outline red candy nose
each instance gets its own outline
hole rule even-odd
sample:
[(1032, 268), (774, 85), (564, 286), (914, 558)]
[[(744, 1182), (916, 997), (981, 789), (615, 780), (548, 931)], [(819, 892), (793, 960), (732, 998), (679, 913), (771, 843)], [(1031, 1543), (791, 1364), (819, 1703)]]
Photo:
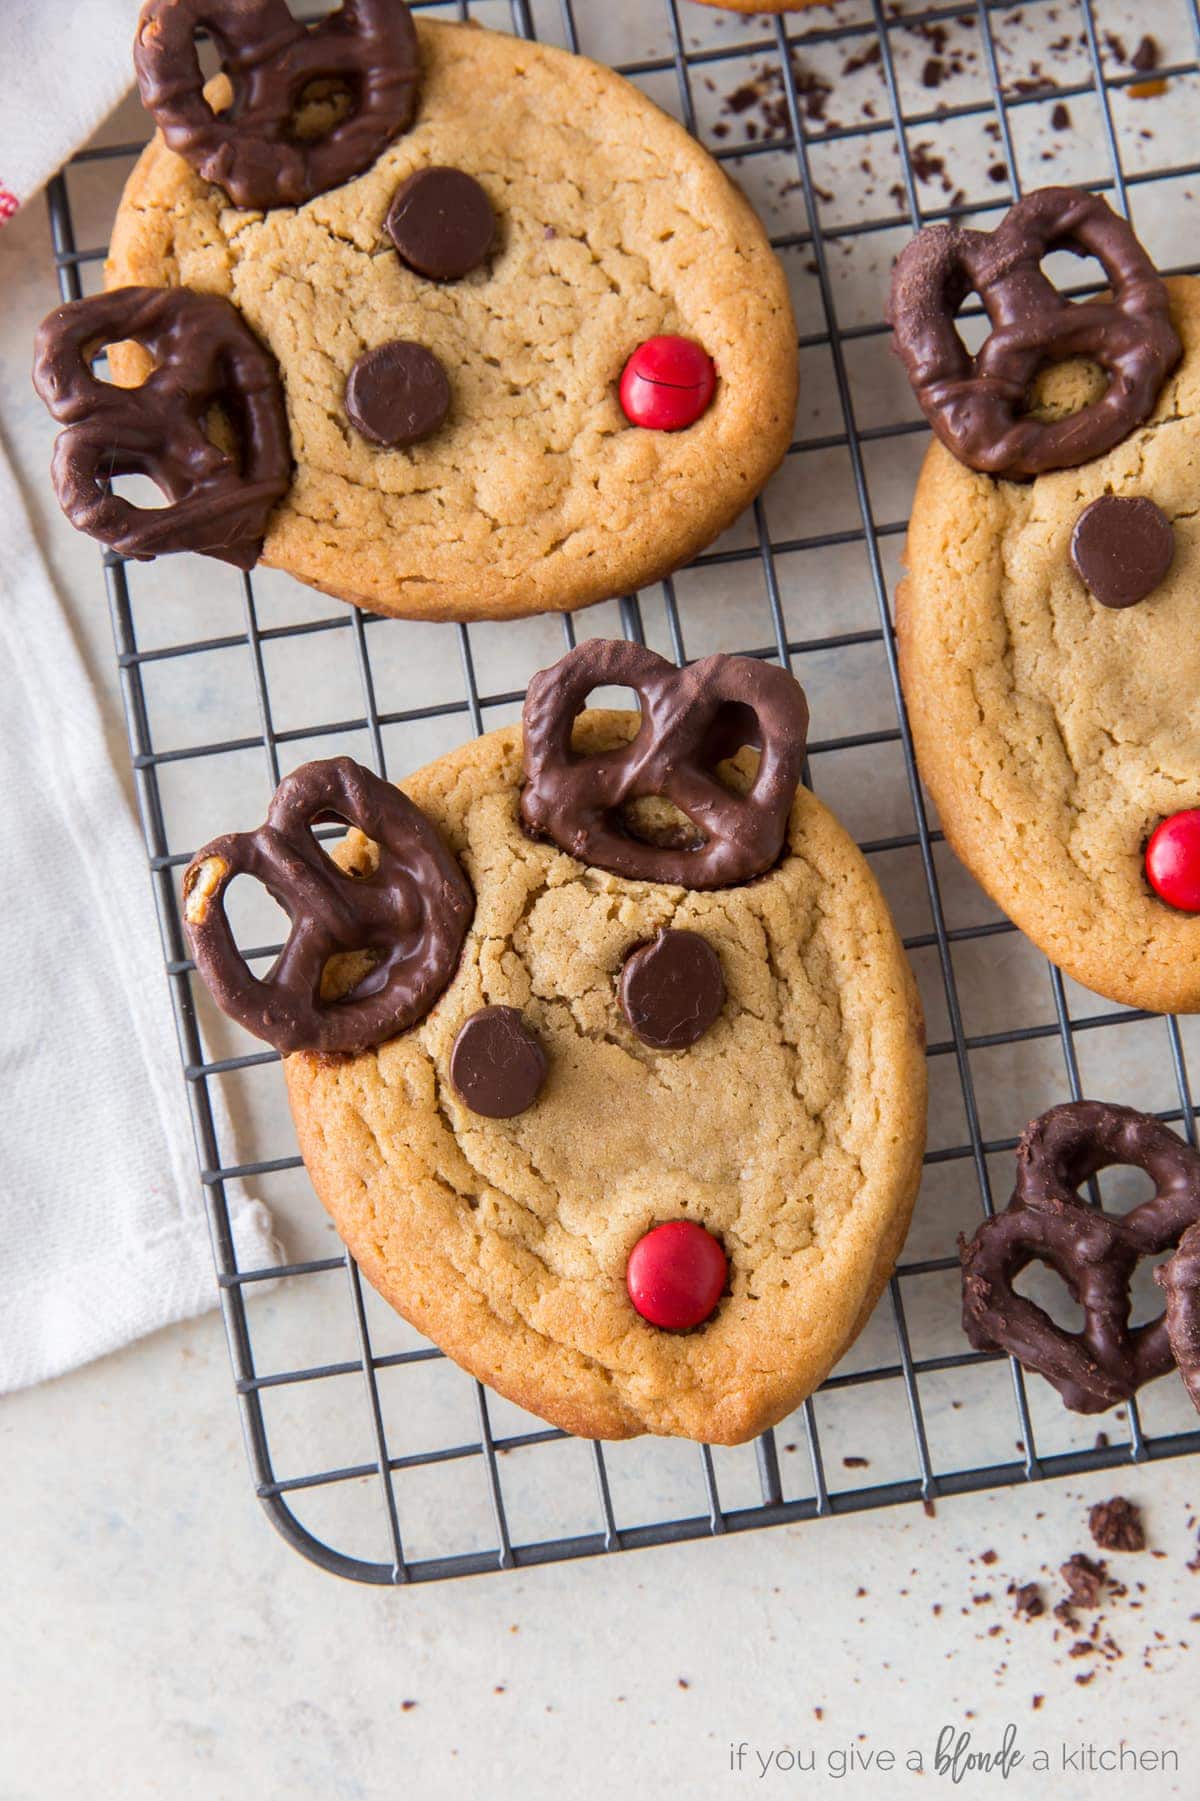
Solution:
[(1146, 850), (1145, 865), (1148, 880), (1159, 897), (1169, 905), (1184, 912), (1200, 912), (1200, 808), (1179, 812), (1164, 819), (1154, 831)]
[(707, 409), (715, 391), (716, 373), (712, 360), (699, 344), (682, 336), (662, 335), (642, 343), (627, 361), (620, 380), (619, 395), (622, 408), (631, 423), (645, 429), (676, 431), (695, 423)]
[(700, 1226), (684, 1219), (660, 1224), (636, 1243), (627, 1262), (626, 1280), (629, 1296), (638, 1313), (652, 1325), (677, 1330), (693, 1327), (708, 1319), (716, 1307), (726, 1283), (727, 1260), (719, 1241)]

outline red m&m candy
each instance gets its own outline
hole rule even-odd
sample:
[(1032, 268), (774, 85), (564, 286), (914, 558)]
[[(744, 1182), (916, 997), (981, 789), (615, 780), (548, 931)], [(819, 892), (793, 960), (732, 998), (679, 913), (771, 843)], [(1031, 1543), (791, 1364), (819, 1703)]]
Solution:
[(1151, 836), (1145, 855), (1145, 867), (1148, 880), (1159, 897), (1170, 906), (1186, 912), (1200, 912), (1200, 807), (1173, 814), (1162, 821)]
[(629, 1296), (637, 1312), (653, 1326), (678, 1330), (694, 1327), (709, 1318), (716, 1307), (726, 1284), (727, 1260), (719, 1241), (696, 1223), (678, 1219), (658, 1226), (639, 1239), (628, 1259), (626, 1280)]
[(631, 423), (645, 429), (675, 431), (691, 425), (706, 412), (715, 391), (716, 373), (712, 359), (696, 341), (679, 336), (662, 334), (642, 343), (627, 361), (620, 380), (619, 395), (622, 408)]

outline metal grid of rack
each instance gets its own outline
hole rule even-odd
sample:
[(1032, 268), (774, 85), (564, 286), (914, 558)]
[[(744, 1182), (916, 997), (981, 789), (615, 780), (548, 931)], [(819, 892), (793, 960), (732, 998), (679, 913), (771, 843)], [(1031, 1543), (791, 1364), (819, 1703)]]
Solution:
[[(492, 687), (495, 628), (423, 627), (456, 642), (459, 691), (410, 707), (390, 706), (383, 647), (414, 628), (347, 609), (265, 624), (258, 577), (239, 578), (240, 625), (217, 637), (172, 634), (144, 649), (144, 624), (170, 579), (169, 562), (131, 572), (111, 554), (103, 562), (133, 763), (246, 1442), (257, 1492), (282, 1535), (312, 1560), (341, 1575), (385, 1585), (522, 1566), (940, 1496), (1200, 1450), (1200, 1434), (1178, 1418), (1154, 1431), (1134, 1404), (1121, 1414), (1115, 1442), (1065, 1437), (1008, 1360), (971, 1353), (957, 1334), (955, 1230), (990, 1208), (1023, 1115), (992, 1131), (981, 1100), (978, 1060), (993, 1052), (1058, 1060), (1044, 1102), (1084, 1092), (1080, 1045), (1136, 1025), (1139, 1062), (1151, 1061), (1171, 1087), (1154, 1109), (1196, 1138), (1185, 1024), (1098, 1005), (1037, 960), (1049, 1015), (978, 1032), (964, 1014), (961, 957), (997, 954), (1018, 935), (994, 913), (956, 925), (946, 889), (963, 890), (919, 786), (896, 668), (888, 590), (904, 521), (890, 516), (878, 452), (921, 440), (916, 413), (866, 421), (853, 358), (887, 333), (878, 315), (853, 318), (836, 260), (855, 239), (895, 246), (916, 224), (997, 211), (1035, 181), (1021, 115), (1050, 101), (1089, 104), (1104, 165), (1087, 180), (1125, 211), (1137, 193), (1200, 171), (1143, 155), (1132, 169), (1120, 105), (1145, 74), (1111, 67), (1100, 0), (1058, 0), (1078, 79), (1021, 81), (1005, 71), (1002, 32), (1018, 0), (895, 9), (880, 3), (767, 18), (713, 17), (699, 33), (688, 0), (661, 0), (660, 49), (617, 65), (656, 94), (748, 185), (755, 165), (788, 168), (768, 218), (776, 248), (809, 283), (811, 330), (801, 309), (800, 358), (819, 361), (830, 429), (796, 438), (785, 468), (794, 472), (815, 456), (840, 460), (853, 510), (830, 530), (796, 529), (769, 489), (734, 533), (654, 592), (555, 623), (566, 642), (610, 624), (685, 659), (710, 627), (688, 580), (755, 586), (756, 600), (721, 614), (722, 648), (778, 659), (807, 682), (833, 658), (869, 656), (866, 686), (887, 715), (874, 730), (818, 737), (810, 746), (810, 777), (820, 792), (841, 758), (892, 758), (907, 815), (900, 830), (857, 834), (889, 893), (888, 860), (904, 858), (916, 884), (898, 910), (931, 1016), (930, 1071), (947, 1072), (956, 1129), (928, 1152), (927, 1188), (945, 1178), (963, 1202), (948, 1224), (936, 1195), (860, 1349), (795, 1416), (744, 1454), (641, 1441), (636, 1483), (614, 1468), (625, 1448), (578, 1444), (509, 1409), (413, 1335), (389, 1351), (381, 1312), (347, 1255), (320, 1256), (266, 1269), (239, 1268), (226, 1201), (227, 1184), (299, 1169), (292, 1144), (237, 1162), (219, 1140), (210, 1090), (278, 1061), (256, 1048), (218, 1057), (206, 1042), (176, 903), (179, 873), (194, 847), (174, 836), (163, 782), (178, 766), (207, 758), (219, 799), (221, 758), (249, 752), (261, 758), (262, 798), (315, 741), (352, 737), (382, 773), (403, 774), (406, 737), (431, 720), (459, 739), (513, 714), (522, 687)], [(151, 687), (157, 669), (232, 656), (248, 658), (258, 724), (248, 732), (165, 749)], [(279, 725), (271, 669), (281, 644), (308, 658), (314, 674), (332, 639), (351, 644), (362, 708), (345, 721)], [(273, 1320), (317, 1282), (337, 1282), (350, 1333), (347, 1356), (273, 1364), (251, 1291), (268, 1282)], [(306, 1398), (334, 1388), (365, 1423), (361, 1458), (282, 1470), (268, 1403), (283, 1392), (304, 1445)], [(119, 143), (87, 151), (52, 183), (48, 205), (61, 295), (76, 298), (104, 252), (76, 245), (71, 186), (90, 163), (126, 165), (141, 146)], [(872, 1460), (833, 1453), (852, 1441), (825, 1410), (834, 1402), (885, 1389), (898, 1396), (891, 1473), (863, 1477)], [(896, 160), (890, 206), (839, 220), (818, 160), (840, 144), (867, 170), (874, 150)], [(974, 31), (976, 89), (958, 102), (909, 80), (901, 52), (934, 44), (949, 25)], [(845, 124), (809, 104), (806, 59), (835, 51), (874, 72), (878, 98)], [(872, 615), (824, 632), (818, 603), (797, 604), (810, 555), (852, 553), (856, 588)], [(929, 179), (928, 133), (978, 134), (993, 160), (993, 189), (976, 198)], [(516, 1479), (513, 1458), (566, 1443), (591, 1466), (584, 1507), (538, 1523), (537, 1497), (550, 1489), (544, 1462)], [(476, 1489), (486, 1509), (471, 1543), (452, 1544), (443, 1501), (413, 1536), (408, 1486), (432, 1471), (448, 1473), (458, 1507)], [(511, 29), (588, 50), (590, 0), (511, 0)], [(367, 1495), (381, 1554), (353, 1555), (336, 1520), (319, 1532), (301, 1518), (304, 1500), (327, 1493)], [(741, 72), (775, 97), (770, 129), (738, 129), (739, 102), (713, 125), (715, 77)], [(453, 1409), (423, 1398), (428, 1443), (408, 1442), (405, 1388), (439, 1368), (457, 1388)], [(1189, 0), (1187, 53), (1170, 57), (1154, 76), (1185, 87), (1200, 80), (1200, 18)], [(495, 5), (416, 3), (416, 10), (495, 23)], [(961, 1411), (975, 1455), (944, 1452), (941, 1423)], [(913, 1335), (933, 1310), (944, 1330), (928, 1355)], [(982, 1422), (1004, 1413), (1005, 1447)], [(1025, 15), (1048, 0), (1020, 0)]]

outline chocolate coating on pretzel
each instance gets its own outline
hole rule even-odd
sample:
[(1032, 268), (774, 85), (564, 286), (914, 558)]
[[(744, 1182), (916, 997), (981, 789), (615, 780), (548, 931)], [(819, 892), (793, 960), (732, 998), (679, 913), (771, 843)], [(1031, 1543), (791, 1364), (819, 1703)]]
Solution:
[[(754, 659), (717, 654), (682, 669), (643, 647), (621, 641), (589, 640), (531, 680), (523, 713), (525, 784), (521, 800), (521, 820), (532, 835), (548, 838), (569, 854), (622, 877), (708, 889), (744, 882), (770, 868), (779, 856), (803, 763), (808, 711), (802, 689), (784, 669)], [(629, 744), (589, 756), (572, 748), (572, 725), (593, 689), (610, 684), (634, 688), (643, 703), (639, 729)], [(648, 843), (632, 835), (624, 810), (627, 803), (651, 795), (669, 800), (694, 826), (701, 841), (696, 846)], [(760, 750), (759, 765), (748, 794), (733, 793), (714, 773), (717, 764), (748, 744)]]
[(1193, 1404), (1200, 1412), (1200, 1224), (1185, 1231), (1174, 1255), (1154, 1272), (1154, 1279), (1162, 1289), (1166, 1298), (1165, 1323), (1171, 1351)]
[[(1180, 358), (1182, 348), (1170, 321), (1166, 287), (1128, 224), (1099, 197), (1065, 186), (1035, 190), (1016, 203), (992, 233), (941, 225), (926, 228), (904, 249), (894, 268), (888, 311), (895, 349), (904, 362), (918, 401), (936, 434), (958, 459), (973, 469), (1016, 479), (1078, 465), (1110, 450), (1151, 414), (1163, 381)], [(1092, 359), (1108, 376), (1105, 394), (1062, 420), (1041, 421), (1026, 412), (1032, 381), (1044, 364), (1074, 357)], [(1112, 287), (1111, 295), (1071, 303), (1057, 291), (1039, 266), (1043, 257), (1060, 248), (1099, 259)], [(955, 329), (955, 317), (970, 292), (978, 294), (990, 319), (991, 332), (973, 357)]]
[[(419, 54), (414, 26), (404, 0), (344, 0), (341, 9), (308, 30), (293, 17), (286, 0), (145, 0), (135, 37), (134, 60), (142, 101), (155, 118), (166, 142), (206, 180), (219, 184), (238, 207), (261, 210), (301, 204), (362, 174), (391, 140), (408, 128), (415, 114), (419, 77)], [(350, 90), (350, 110), (322, 136), (300, 137), (294, 119), (307, 89), (325, 81)], [(233, 92), (229, 108), (215, 113), (206, 96), (194, 36), (199, 27), (209, 30)]]
[[(56, 442), (51, 472), (59, 502), (72, 523), (126, 556), (145, 560), (170, 551), (198, 550), (248, 570), (257, 560), (270, 513), (290, 485), (291, 457), (282, 386), (274, 358), (227, 300), (181, 288), (126, 287), (63, 305), (47, 317), (36, 335), (33, 385), (56, 420), (68, 426)], [(154, 358), (154, 370), (138, 388), (126, 389), (101, 381), (92, 373), (91, 360), (110, 344), (134, 339)], [(154, 479), (171, 504), (157, 509), (139, 507), (111, 491), (111, 477), (137, 473)], [(238, 439), (236, 456), (209, 440), (205, 426), (213, 408), (224, 414)]]
[[(475, 904), (467, 879), (430, 821), (403, 793), (345, 756), (304, 765), (279, 784), (263, 827), (215, 839), (195, 855), (183, 880), (185, 929), (199, 970), (222, 1011), (282, 1052), (355, 1053), (388, 1040), (423, 1019), (453, 977)], [(254, 977), (237, 947), (224, 912), (224, 895), (230, 881), (243, 872), (256, 877), (288, 915), (292, 926), (282, 951), (265, 978)], [(356, 877), (339, 868), (313, 837), (312, 826), (332, 817), (356, 827), (377, 846), (374, 866)], [(325, 998), (323, 980), (329, 959), (343, 952), (370, 952), (374, 963), (341, 998)]]
[[(1152, 1116), (1108, 1103), (1076, 1102), (1052, 1109), (1028, 1127), (1018, 1150), (1016, 1187), (1008, 1209), (983, 1222), (969, 1242), (961, 1242), (964, 1330), (976, 1349), (1003, 1349), (1053, 1383), (1070, 1409), (1083, 1413), (1102, 1411), (1132, 1396), (1141, 1385), (1171, 1369), (1173, 1358), (1164, 1316), (1132, 1328), (1130, 1282), (1138, 1260), (1173, 1247), (1200, 1218), (1200, 1154)], [(1100, 1170), (1116, 1163), (1141, 1168), (1155, 1181), (1154, 1197), (1121, 1216), (1110, 1215), (1081, 1201), (1077, 1188)], [(1034, 1260), (1054, 1267), (1085, 1314), (1082, 1330), (1070, 1333), (1012, 1287), (1016, 1276)]]

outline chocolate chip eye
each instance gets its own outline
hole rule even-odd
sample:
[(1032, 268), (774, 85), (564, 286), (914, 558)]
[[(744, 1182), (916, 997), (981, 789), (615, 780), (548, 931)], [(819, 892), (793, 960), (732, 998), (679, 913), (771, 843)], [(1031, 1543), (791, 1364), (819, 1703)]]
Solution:
[(1153, 501), (1143, 496), (1120, 496), (1105, 494), (1086, 507), (1075, 523), (1070, 546), (1071, 562), (1095, 600), (1113, 610), (1132, 606), (1147, 598), (1164, 581), (1174, 557), (1174, 536), (1172, 524)]
[(620, 1006), (631, 1028), (643, 1042), (657, 1049), (680, 1050), (693, 1044), (711, 1027), (723, 1008), (726, 991), (720, 958), (704, 938), (690, 931), (662, 929), (653, 940), (633, 950), (623, 965), (619, 986)]
[(530, 1108), (540, 1092), (547, 1074), (547, 1059), (540, 1043), (518, 1009), (505, 1006), (487, 1006), (472, 1014), (459, 1030), (451, 1053), (449, 1070), (451, 1082), (460, 1099), (475, 1113), (492, 1118), (511, 1118)]
[(344, 405), (351, 424), (372, 444), (398, 449), (421, 441), (440, 429), (449, 411), (451, 396), (448, 379), (438, 357), (417, 342), (394, 339), (365, 353), (354, 363), (345, 388)]
[(458, 280), (484, 261), (495, 242), (495, 218), (488, 196), (477, 179), (451, 166), (432, 166), (415, 171), (397, 190), (387, 216), (386, 229), (401, 259), (416, 272), (436, 281)]

